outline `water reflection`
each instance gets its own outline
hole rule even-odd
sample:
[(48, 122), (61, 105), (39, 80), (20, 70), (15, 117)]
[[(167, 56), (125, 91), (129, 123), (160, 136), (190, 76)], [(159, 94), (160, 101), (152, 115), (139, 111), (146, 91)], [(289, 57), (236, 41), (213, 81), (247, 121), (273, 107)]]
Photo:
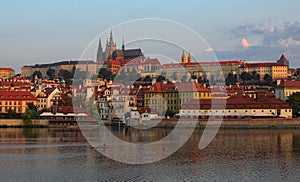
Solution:
[[(70, 181), (105, 180), (119, 180), (136, 181), (140, 180), (171, 181), (186, 180), (199, 181), (264, 181), (268, 180), (279, 181), (297, 181), (300, 177), (300, 130), (220, 130), (213, 142), (205, 150), (198, 150), (198, 144), (203, 130), (196, 130), (190, 138), (181, 149), (166, 159), (154, 163), (143, 165), (130, 165), (119, 163), (104, 157), (89, 145), (78, 130), (58, 129), (49, 128), (35, 129), (7, 128), (5, 129), (0, 129), (0, 181)], [(160, 129), (156, 128), (148, 131), (142, 130), (122, 129), (112, 129), (112, 132), (117, 136), (129, 142), (149, 142), (156, 141), (166, 136), (172, 130), (166, 129)]]

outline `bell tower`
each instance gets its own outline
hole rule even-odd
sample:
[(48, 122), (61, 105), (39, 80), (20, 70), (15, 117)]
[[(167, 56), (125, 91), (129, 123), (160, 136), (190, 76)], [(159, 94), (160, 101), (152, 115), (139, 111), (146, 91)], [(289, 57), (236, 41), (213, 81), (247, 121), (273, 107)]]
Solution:
[(190, 52), (188, 54), (188, 63), (192, 63), (192, 56)]
[(183, 50), (181, 58), (181, 63), (186, 63), (187, 61), (186, 56), (184, 50)]

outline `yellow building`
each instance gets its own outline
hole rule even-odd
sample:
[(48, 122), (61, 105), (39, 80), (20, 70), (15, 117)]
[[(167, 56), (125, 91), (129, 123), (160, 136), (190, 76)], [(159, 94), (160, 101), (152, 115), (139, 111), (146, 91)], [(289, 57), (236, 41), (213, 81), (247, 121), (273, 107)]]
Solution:
[(15, 71), (11, 68), (0, 68), (0, 79), (5, 78), (9, 78), (14, 76), (15, 75)]
[(151, 108), (151, 111), (159, 115), (163, 115), (167, 109), (168, 110), (178, 113), (181, 108), (181, 105), (193, 99), (207, 99), (211, 98), (211, 94), (210, 89), (204, 87), (200, 83), (192, 82), (177, 83), (163, 82), (157, 82), (151, 86), (150, 90), (144, 93), (144, 104), (146, 108)]
[[(292, 109), (289, 104), (277, 98), (269, 97), (266, 93), (262, 91), (258, 91), (255, 98), (254, 98), (240, 94), (231, 97), (225, 100), (215, 100), (213, 104), (213, 110), (212, 108), (211, 99), (195, 99), (188, 102), (183, 106), (179, 113), (181, 117), (206, 118), (210, 116), (218, 117), (241, 118), (247, 117), (260, 118), (271, 118), (275, 117), (292, 118)], [(223, 104), (226, 103), (226, 105)]]
[(260, 75), (260, 79), (263, 80), (263, 78), (266, 76), (264, 75), (268, 75), (272, 77), (272, 80), (282, 79), (286, 79), (288, 76), (288, 66), (280, 63), (247, 63), (240, 67), (240, 73), (244, 72), (249, 73), (255, 72)]
[(10, 109), (13, 110), (17, 113), (23, 113), (26, 111), (27, 107), (27, 103), (32, 103), (35, 105), (37, 105), (37, 99), (28, 91), (17, 91), (5, 90), (1, 90), (0, 93), (0, 113), (8, 113), (6, 112)]
[(275, 92), (276, 98), (279, 98), (283, 100), (289, 99), (287, 98), (294, 93), (299, 92), (300, 92), (300, 81), (284, 80), (285, 81), (281, 81), (279, 85), (275, 88)]

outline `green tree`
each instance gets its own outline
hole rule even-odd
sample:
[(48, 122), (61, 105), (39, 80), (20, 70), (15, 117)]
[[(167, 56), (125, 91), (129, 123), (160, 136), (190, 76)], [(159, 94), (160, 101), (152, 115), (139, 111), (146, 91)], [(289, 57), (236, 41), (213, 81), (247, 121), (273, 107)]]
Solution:
[(14, 110), (10, 109), (8, 109), (7, 112), (7, 119), (18, 119), (20, 117)]
[(145, 82), (152, 82), (152, 79), (150, 75), (148, 75), (142, 80)]
[(25, 112), (25, 113), (22, 114), (22, 117), (25, 124), (30, 124), (33, 118), (34, 120), (37, 116), (38, 115), (37, 108), (33, 103), (27, 103), (27, 108)]
[(267, 85), (272, 85), (272, 78), (269, 74), (265, 74), (263, 80), (264, 78), (265, 83), (267, 83)]
[(101, 68), (99, 71), (98, 76), (98, 78), (102, 78), (108, 80), (113, 80), (114, 76), (112, 73), (105, 68)]
[(288, 97), (287, 101), (292, 108), (293, 110), (293, 115), (295, 116), (299, 115), (300, 107), (300, 92), (295, 92), (297, 93), (294, 93)]
[(256, 71), (252, 71), (254, 72), (251, 72), (252, 79), (255, 81), (260, 81), (260, 76)]
[(225, 80), (226, 81), (226, 85), (231, 85), (236, 83), (237, 81), (237, 76), (231, 73), (230, 72)]
[(171, 110), (167, 109), (165, 113), (165, 116), (166, 118), (169, 117), (171, 118), (175, 116), (173, 115), (177, 114)]
[(67, 70), (61, 69), (60, 69), (58, 73), (58, 75), (61, 79), (62, 78), (66, 80), (71, 79), (73, 78), (73, 74)]
[(31, 82), (34, 82), (36, 75), (38, 79), (41, 79), (42, 77), (42, 73), (39, 71), (34, 71), (36, 72), (32, 72), (34, 73), (30, 76)]
[(46, 73), (49, 77), (50, 79), (54, 79), (55, 75), (55, 70), (53, 68), (49, 68)]
[(245, 82), (246, 81), (250, 81), (252, 78), (251, 74), (250, 74), (246, 72), (242, 72), (240, 76), (240, 79)]

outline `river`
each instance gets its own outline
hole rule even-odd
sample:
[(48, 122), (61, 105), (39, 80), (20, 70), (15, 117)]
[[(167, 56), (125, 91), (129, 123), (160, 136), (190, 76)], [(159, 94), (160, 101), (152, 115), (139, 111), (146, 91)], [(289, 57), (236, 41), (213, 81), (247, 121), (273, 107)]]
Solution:
[[(121, 181), (184, 181), (299, 181), (300, 177), (300, 130), (220, 130), (215, 138), (208, 147), (203, 150), (198, 149), (199, 140), (203, 131), (197, 128), (182, 148), (172, 155), (160, 161), (148, 164), (138, 165), (123, 164), (110, 159), (102, 155), (87, 143), (85, 139), (79, 130), (69, 129), (39, 128), (30, 129), (22, 128), (2, 128), (0, 131), (0, 181)], [(151, 130), (151, 138), (155, 140), (167, 135), (171, 129), (155, 128)], [(117, 135), (128, 135), (128, 131), (117, 128), (112, 131)], [(140, 136), (139, 140), (147, 140)]]

